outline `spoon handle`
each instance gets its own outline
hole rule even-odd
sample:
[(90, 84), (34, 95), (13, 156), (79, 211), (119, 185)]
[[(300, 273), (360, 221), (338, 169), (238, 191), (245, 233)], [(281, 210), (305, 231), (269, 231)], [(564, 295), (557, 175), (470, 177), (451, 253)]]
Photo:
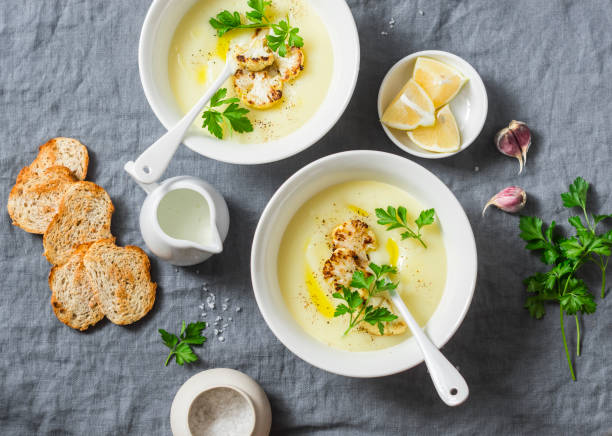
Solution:
[(227, 62), (223, 71), (211, 86), (201, 98), (183, 118), (171, 129), (143, 152), (135, 161), (132, 174), (139, 182), (147, 184), (156, 182), (162, 175), (168, 166), (171, 160), (187, 131), (195, 119), (217, 91), (228, 78), (234, 73), (235, 67), (231, 62)]
[(418, 324), (397, 292), (391, 291), (392, 300), (413, 334), (423, 353), (425, 362), (435, 387), (441, 399), (449, 406), (456, 406), (464, 402), (467, 398), (469, 394), (469, 389), (465, 380), (451, 362), (449, 362), (436, 346), (431, 341)]

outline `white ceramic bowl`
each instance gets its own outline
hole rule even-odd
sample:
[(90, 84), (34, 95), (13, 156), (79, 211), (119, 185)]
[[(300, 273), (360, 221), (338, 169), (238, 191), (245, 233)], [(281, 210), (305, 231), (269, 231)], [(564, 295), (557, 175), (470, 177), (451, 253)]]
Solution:
[[(327, 95), (318, 110), (301, 128), (289, 135), (276, 140), (258, 144), (240, 144), (226, 140), (220, 141), (202, 134), (193, 125), (182, 142), (194, 151), (210, 158), (226, 162), (240, 164), (257, 164), (277, 161), (295, 154), (314, 144), (330, 130), (341, 116), (349, 102), (355, 87), (359, 69), (360, 53), (359, 40), (355, 23), (349, 8), (344, 0), (309, 0), (325, 24), (333, 47), (334, 65), (332, 78)], [(168, 54), (171, 40), (178, 24), (185, 14), (197, 0), (154, 0), (146, 16), (141, 33), (139, 48), (139, 67), (141, 80), (147, 100), (158, 119), (168, 129), (175, 125), (184, 114), (180, 110), (171, 90), (168, 77)]]
[(378, 115), (380, 120), (384, 111), (404, 85), (412, 76), (416, 60), (420, 56), (428, 57), (445, 63), (459, 70), (468, 80), (457, 96), (451, 101), (450, 106), (456, 119), (461, 136), (461, 143), (459, 151), (448, 153), (438, 153), (425, 150), (419, 147), (411, 141), (405, 131), (390, 128), (382, 124), (383, 129), (389, 138), (400, 148), (406, 152), (419, 157), (434, 159), (444, 158), (458, 153), (469, 147), (479, 135), (484, 125), (488, 109), (488, 100), (486, 91), (483, 81), (475, 69), (465, 60), (451, 53), (435, 50), (427, 50), (411, 54), (398, 61), (387, 73), (381, 84), (378, 97)]
[(322, 190), (333, 185), (351, 180), (375, 180), (392, 184), (405, 190), (421, 202), (423, 206), (435, 208), (442, 230), (447, 256), (447, 277), (445, 289), (439, 305), (426, 326), (426, 332), (438, 347), (443, 346), (459, 327), (469, 307), (475, 287), (477, 270), (477, 252), (471, 226), (460, 204), (448, 188), (434, 175), (416, 163), (396, 155), (381, 152), (361, 150), (335, 154), (318, 160), (301, 169), (284, 183), (277, 191), (267, 205), (260, 219), (254, 238), (251, 256), (251, 271), (254, 293), (260, 310), (269, 327), (282, 343), (299, 357), (313, 365), (332, 373), (357, 377), (374, 377), (392, 374), (411, 368), (424, 360), (416, 341), (412, 337), (394, 347), (370, 352), (352, 352), (336, 349), (322, 343), (306, 333), (292, 317), (286, 307), (277, 278), (277, 255), (284, 231), (296, 211), (309, 199)]

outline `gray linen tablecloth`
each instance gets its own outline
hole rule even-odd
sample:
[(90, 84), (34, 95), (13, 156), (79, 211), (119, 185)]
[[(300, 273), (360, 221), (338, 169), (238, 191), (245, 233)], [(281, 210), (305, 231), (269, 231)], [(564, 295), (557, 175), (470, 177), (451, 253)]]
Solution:
[[(165, 175), (197, 175), (215, 185), (228, 200), (232, 222), (224, 253), (197, 267), (177, 268), (152, 258), (152, 273), (159, 286), (154, 310), (138, 324), (122, 328), (105, 321), (85, 334), (73, 331), (56, 320), (49, 303), (48, 265), (42, 255), (41, 238), (11, 226), (6, 210), (0, 224), (0, 263), (2, 294), (0, 313), (0, 434), (37, 434), (170, 434), (169, 412), (174, 393), (187, 378), (206, 368), (231, 367), (249, 374), (265, 388), (273, 407), (273, 433), (282, 435), (463, 434), (609, 434), (612, 429), (612, 296), (600, 301), (596, 314), (584, 318), (583, 356), (576, 360), (578, 382), (570, 381), (555, 310), (540, 321), (532, 320), (523, 306), (525, 293), (520, 280), (541, 267), (535, 257), (527, 253), (517, 235), (518, 218), (492, 210), (482, 220), (481, 207), (494, 192), (510, 184), (521, 184), (531, 196), (526, 212), (566, 220), (558, 195), (579, 174), (594, 184), (593, 205), (612, 213), (611, 142), (612, 3), (608, 1), (463, 1), (351, 0), (350, 4), (360, 32), (362, 61), (356, 92), (345, 114), (329, 134), (310, 149), (282, 162), (259, 166), (237, 166), (206, 160), (182, 146)], [(257, 220), (270, 196), (289, 175), (313, 160), (342, 150), (373, 149), (402, 154), (385, 136), (376, 117), (377, 88), (388, 68), (402, 56), (423, 49), (444, 49), (466, 58), (481, 74), (489, 94), (489, 116), (481, 136), (468, 151), (441, 161), (414, 159), (440, 177), (460, 199), (474, 228), (479, 254), (478, 286), (466, 320), (443, 351), (461, 370), (472, 390), (466, 405), (448, 409), (435, 394), (424, 365), (388, 378), (361, 380), (328, 374), (307, 364), (288, 351), (267, 328), (253, 299), (249, 271), (250, 247)], [(90, 148), (90, 179), (107, 189), (116, 206), (112, 229), (120, 244), (144, 245), (138, 230), (138, 212), (145, 195), (121, 168), (164, 132), (145, 100), (137, 70), (138, 35), (150, 1), (50, 0), (3, 0), (0, 6), (0, 126), (0, 198), (4, 206), (18, 171), (34, 158), (38, 145), (57, 135), (77, 137)], [(207, 310), (207, 322), (223, 315), (228, 325), (221, 343), (208, 327), (209, 342), (197, 351), (202, 359), (194, 365), (163, 367), (166, 351), (156, 329), (176, 330), (181, 320), (197, 320), (207, 295), (203, 283), (218, 299), (215, 311)], [(525, 174), (517, 176), (518, 162), (497, 153), (491, 140), (495, 132), (513, 118), (525, 121), (533, 128), (534, 142)], [(568, 322), (570, 345), (574, 345), (573, 325)], [(229, 310), (221, 310), (226, 297)]]

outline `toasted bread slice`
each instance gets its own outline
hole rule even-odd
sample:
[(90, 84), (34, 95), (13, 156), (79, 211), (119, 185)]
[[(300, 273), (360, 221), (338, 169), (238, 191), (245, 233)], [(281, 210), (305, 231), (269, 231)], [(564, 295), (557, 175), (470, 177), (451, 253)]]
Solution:
[(84, 262), (87, 273), (105, 315), (111, 322), (121, 325), (130, 324), (144, 317), (152, 309), (155, 299), (157, 285), (151, 281), (150, 272), (150, 261), (142, 249), (134, 246), (118, 247), (111, 238), (93, 243), (85, 255)]
[(87, 148), (76, 139), (62, 137), (58, 137), (50, 140), (39, 148), (39, 152), (37, 156), (30, 166), (33, 171), (39, 173), (48, 167), (60, 165), (66, 167), (72, 171), (76, 178), (80, 180), (84, 180), (87, 174), (89, 159)]
[(104, 189), (92, 182), (80, 181), (73, 184), (67, 191), (61, 201), (57, 212), (45, 232), (43, 238), (44, 254), (50, 263), (57, 265), (61, 265), (65, 263), (76, 248), (82, 244), (112, 237), (110, 229), (112, 215), (114, 207), (108, 195)]
[(63, 266), (54, 266), (51, 270), (49, 277), (49, 286), (52, 291), (51, 302), (54, 313), (61, 322), (72, 328), (83, 331), (94, 325), (103, 318), (104, 314), (87, 276), (83, 262), (83, 258), (89, 247), (89, 244), (83, 244), (76, 249)]
[(7, 210), (15, 225), (30, 233), (43, 234), (57, 212), (61, 199), (67, 191), (77, 180), (68, 168), (61, 166), (53, 166), (43, 170), (40, 174), (35, 172), (28, 167), (23, 168), (19, 174), (17, 181), (10, 193)]

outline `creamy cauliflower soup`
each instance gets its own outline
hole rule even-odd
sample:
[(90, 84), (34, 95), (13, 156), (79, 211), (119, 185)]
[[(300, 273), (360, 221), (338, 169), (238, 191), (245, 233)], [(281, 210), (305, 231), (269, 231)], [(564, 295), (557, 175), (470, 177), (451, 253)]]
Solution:
[[(260, 143), (278, 139), (299, 129), (315, 112), (326, 96), (332, 76), (333, 64), (332, 46), (325, 26), (312, 6), (305, 0), (275, 0), (266, 9), (266, 17), (273, 21), (289, 19), (292, 26), (298, 28), (303, 41), (297, 66), (300, 74), (287, 75), (273, 85), (265, 84), (272, 89), (258, 90), (257, 85), (253, 94), (258, 97), (274, 94), (274, 100), (269, 104), (245, 104), (249, 111), (246, 116), (252, 123), (253, 131), (245, 133), (228, 132), (223, 138), (242, 143)], [(259, 29), (238, 29), (232, 30), (219, 37), (208, 21), (223, 10), (237, 11), (244, 17), (249, 8), (246, 0), (199, 0), (186, 14), (179, 23), (172, 39), (168, 56), (168, 75), (171, 88), (181, 111), (185, 113), (198, 101), (223, 69), (231, 40), (234, 44), (243, 44), (258, 35)], [(228, 90), (227, 98), (242, 96), (240, 85), (253, 86), (248, 76), (262, 73), (257, 71), (252, 74), (248, 72), (242, 75), (242, 80), (231, 78), (222, 86)], [(289, 53), (286, 57), (275, 54), (278, 65), (296, 60)], [(206, 136), (211, 134), (202, 127), (202, 119), (198, 118), (195, 123)], [(262, 29), (260, 37), (265, 42), (265, 33), (270, 29)]]
[[(397, 267), (397, 273), (388, 277), (394, 282), (399, 282), (397, 290), (420, 325), (425, 325), (437, 307), (444, 289), (446, 278), (446, 254), (440, 227), (436, 221), (422, 228), (422, 238), (427, 248), (416, 238), (401, 239), (402, 229), (387, 230), (386, 226), (377, 223), (376, 209), (402, 205), (407, 210), (407, 223), (413, 223), (425, 207), (406, 192), (396, 186), (371, 180), (348, 182), (330, 187), (315, 195), (300, 208), (289, 223), (282, 238), (277, 262), (279, 284), (286, 304), (292, 316), (307, 333), (322, 342), (336, 348), (353, 351), (368, 351), (394, 346), (412, 335), (400, 318), (393, 322), (384, 323), (385, 335), (380, 335), (377, 329), (363, 322), (345, 334), (349, 320), (348, 315), (334, 316), (336, 306), (345, 302), (332, 296), (339, 275), (361, 270), (369, 275), (368, 263)], [(394, 314), (399, 313), (387, 298), (384, 305)]]

